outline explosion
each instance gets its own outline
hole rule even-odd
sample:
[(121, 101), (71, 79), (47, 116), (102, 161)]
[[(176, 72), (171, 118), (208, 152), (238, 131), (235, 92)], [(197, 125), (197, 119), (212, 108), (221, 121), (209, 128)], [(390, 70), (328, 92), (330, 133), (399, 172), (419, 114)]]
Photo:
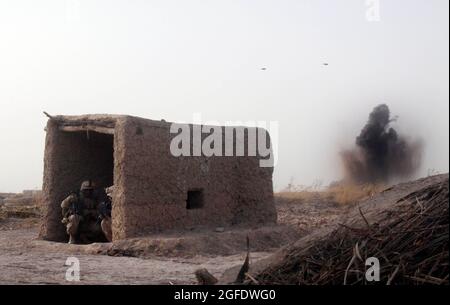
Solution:
[(341, 155), (346, 173), (348, 179), (358, 183), (386, 183), (395, 178), (405, 179), (413, 176), (420, 167), (422, 152), (422, 143), (418, 140), (413, 141), (399, 134), (389, 125), (398, 118), (391, 118), (389, 107), (385, 103), (375, 107), (369, 116), (368, 121), (356, 139), (356, 147), (350, 150), (343, 151)]

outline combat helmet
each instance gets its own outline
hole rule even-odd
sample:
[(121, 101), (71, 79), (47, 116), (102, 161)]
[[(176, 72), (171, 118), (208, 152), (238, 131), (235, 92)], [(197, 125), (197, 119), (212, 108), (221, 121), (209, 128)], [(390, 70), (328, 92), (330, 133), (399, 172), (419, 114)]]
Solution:
[(81, 191), (86, 190), (93, 190), (94, 188), (94, 186), (91, 180), (85, 180), (87, 181), (83, 181), (80, 188)]

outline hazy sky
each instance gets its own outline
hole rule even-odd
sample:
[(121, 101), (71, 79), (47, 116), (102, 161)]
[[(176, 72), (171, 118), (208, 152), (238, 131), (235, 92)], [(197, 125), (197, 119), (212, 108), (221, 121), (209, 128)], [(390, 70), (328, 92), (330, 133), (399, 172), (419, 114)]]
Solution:
[(380, 21), (368, 22), (366, 0), (262, 0), (146, 1), (130, 0), (126, 1), (60, 0), (48, 1), (0, 0), (0, 191), (16, 191), (41, 187), (46, 117), (42, 113), (43, 109), (52, 114), (116, 113), (172, 121), (192, 121), (193, 113), (200, 112), (204, 120), (229, 121), (279, 121), (278, 162), (274, 175), (275, 189), (283, 188), (292, 178), (294, 183), (310, 185), (318, 178), (326, 183), (340, 177), (338, 151), (353, 142), (374, 106), (385, 101), (395, 115), (399, 115), (398, 128), (412, 136), (424, 138), (426, 148), (422, 175), (426, 175), (428, 169), (446, 172), (449, 166), (449, 79), (448, 0), (379, 0)]

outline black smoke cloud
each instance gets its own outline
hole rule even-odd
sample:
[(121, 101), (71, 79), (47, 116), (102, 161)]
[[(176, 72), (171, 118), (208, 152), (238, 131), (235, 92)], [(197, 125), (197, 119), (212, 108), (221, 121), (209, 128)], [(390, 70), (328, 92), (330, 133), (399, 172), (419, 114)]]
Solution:
[(420, 167), (421, 163), (422, 149), (422, 143), (418, 140), (413, 141), (406, 137), (398, 134), (396, 130), (389, 125), (397, 118), (391, 118), (389, 107), (385, 103), (375, 107), (369, 116), (367, 123), (361, 131), (360, 135), (356, 138), (355, 147), (349, 150), (343, 151), (341, 155), (348, 180), (349, 179), (359, 183), (387, 183), (394, 179), (404, 179), (412, 177)]

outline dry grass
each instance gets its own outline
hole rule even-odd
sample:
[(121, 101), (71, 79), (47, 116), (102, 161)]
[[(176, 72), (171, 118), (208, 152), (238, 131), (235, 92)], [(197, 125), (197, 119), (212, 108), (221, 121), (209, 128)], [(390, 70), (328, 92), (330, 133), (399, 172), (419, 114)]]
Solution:
[(329, 197), (335, 202), (339, 204), (354, 204), (363, 199), (369, 197), (371, 197), (385, 189), (384, 185), (367, 184), (363, 185), (349, 184), (342, 185), (329, 187), (326, 191)]
[(313, 191), (309, 191), (305, 190), (306, 191), (286, 191), (280, 192), (275, 194), (275, 197), (283, 200), (283, 201), (295, 203), (308, 203), (320, 201), (323, 201), (326, 197), (324, 192)]
[(7, 203), (0, 207), (0, 221), (9, 218), (39, 218), (41, 214), (42, 201), (42, 197), (41, 193), (37, 193), (30, 196), (24, 196), (21, 194), (16, 194), (9, 197), (4, 201)]
[[(449, 285), (449, 213), (449, 187), (448, 180), (425, 187), (402, 198), (389, 208), (382, 211), (369, 223), (360, 210), (361, 217), (365, 220), (360, 224), (342, 225), (329, 234), (318, 240), (313, 240), (308, 244), (295, 245), (290, 248), (283, 259), (274, 263), (258, 274), (253, 276), (254, 280), (247, 283), (272, 284), (297, 284), (330, 285), (344, 284), (353, 285), (382, 284), (415, 285), (426, 284)], [(374, 256), (378, 258), (380, 263), (380, 282), (369, 282), (364, 275), (367, 271), (366, 259)]]
[(332, 186), (320, 190), (303, 187), (305, 188), (299, 187), (293, 188), (277, 193), (275, 196), (286, 202), (299, 203), (321, 203), (319, 202), (333, 203), (341, 205), (345, 205), (354, 204), (363, 199), (372, 196), (385, 189), (384, 185), (367, 184), (363, 185), (352, 184), (344, 184)]
[(39, 218), (41, 214), (39, 207), (35, 206), (10, 206), (8, 207), (2, 207), (0, 210), (0, 219), (11, 218)]

